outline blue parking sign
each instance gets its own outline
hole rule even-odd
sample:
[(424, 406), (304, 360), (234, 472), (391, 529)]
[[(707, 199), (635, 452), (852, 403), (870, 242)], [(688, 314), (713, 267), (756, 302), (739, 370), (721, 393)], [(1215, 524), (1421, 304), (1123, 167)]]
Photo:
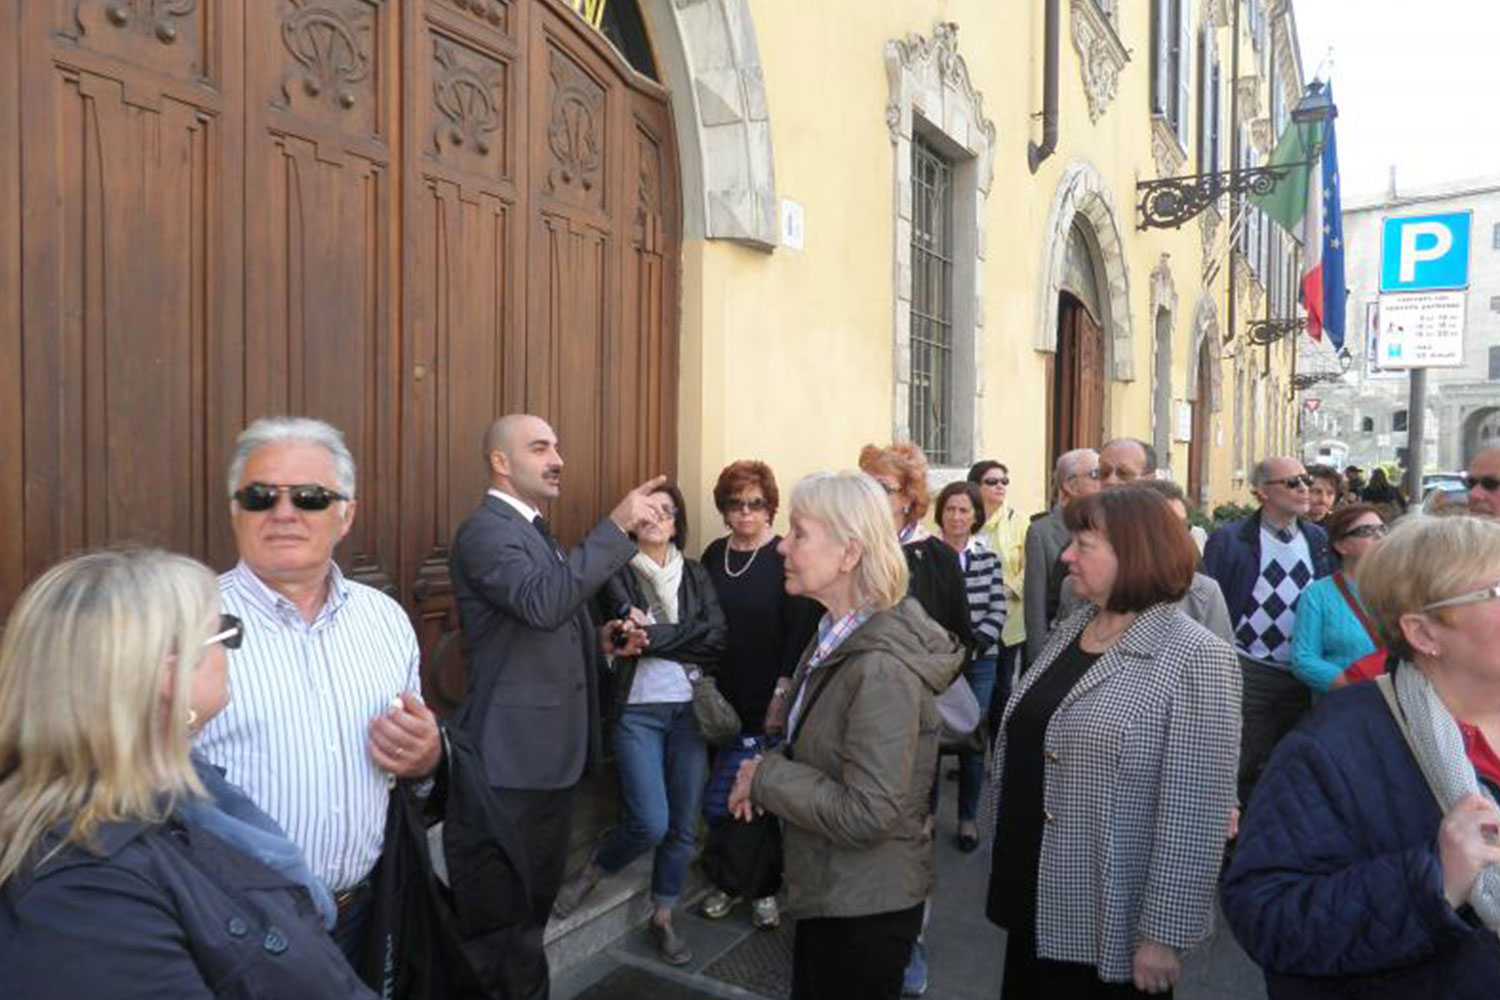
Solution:
[(1381, 292), (1393, 292), (1464, 289), (1468, 284), (1469, 254), (1472, 211), (1388, 218), (1383, 219), (1381, 265)]

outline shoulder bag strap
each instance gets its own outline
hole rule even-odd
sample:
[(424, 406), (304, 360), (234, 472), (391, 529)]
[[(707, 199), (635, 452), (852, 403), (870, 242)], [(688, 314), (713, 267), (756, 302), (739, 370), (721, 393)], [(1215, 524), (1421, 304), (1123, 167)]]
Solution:
[[(832, 675), (843, 662), (843, 657), (823, 668), (824, 676), (817, 688), (808, 693), (807, 700), (798, 715), (795, 733), (788, 731), (788, 737), (783, 745), (783, 751), (788, 759), (794, 759), (793, 752), (795, 737), (801, 733), (812, 711), (820, 697), (831, 683)], [(803, 681), (804, 686), (817, 679), (813, 671), (809, 670), (807, 677)]]
[(1399, 705), (1394, 688), (1393, 676), (1389, 673), (1380, 675), (1374, 679), (1404, 739), (1438, 804), (1440, 813), (1446, 814), (1448, 807), (1437, 783), (1429, 772), (1417, 750), (1408, 723)]
[(1351, 610), (1355, 615), (1371, 640), (1378, 649), (1383, 645), (1380, 637), (1358, 599), (1354, 594), (1349, 586), (1346, 578), (1342, 571), (1337, 571), (1333, 576), (1335, 584)]

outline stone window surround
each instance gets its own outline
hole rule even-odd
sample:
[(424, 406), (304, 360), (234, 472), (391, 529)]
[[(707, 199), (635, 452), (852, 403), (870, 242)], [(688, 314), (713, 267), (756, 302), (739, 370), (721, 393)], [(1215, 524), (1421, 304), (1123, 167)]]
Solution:
[(1052, 353), (1057, 350), (1058, 298), (1061, 290), (1070, 233), (1075, 220), (1090, 233), (1099, 255), (1095, 263), (1101, 282), (1101, 310), (1107, 314), (1098, 318), (1106, 333), (1110, 377), (1117, 382), (1134, 380), (1132, 323), (1129, 299), (1129, 274), (1112, 194), (1098, 170), (1086, 160), (1077, 160), (1065, 167), (1054, 196), (1045, 230), (1047, 242), (1043, 259), (1041, 292), (1038, 302), (1035, 349)]
[(916, 33), (885, 43), (884, 56), (889, 86), (886, 121), (892, 141), (894, 190), (893, 438), (910, 441), (912, 242), (912, 138), (919, 133), (952, 159), (954, 164), (954, 221), (953, 412), (950, 417), (950, 456), (956, 465), (982, 453), (983, 341), (983, 265), (987, 254), (983, 211), (992, 181), (996, 136), (994, 123), (984, 116), (983, 98), (972, 85), (964, 59), (957, 51), (957, 24), (938, 21), (927, 39)]
[(1080, 68), (1091, 123), (1098, 121), (1117, 94), (1119, 76), (1130, 60), (1129, 51), (1119, 37), (1116, 26), (1118, 14), (1113, 0), (1103, 4), (1098, 0), (1070, 0), (1070, 36), (1079, 58)]
[[(1152, 326), (1152, 438), (1162, 466), (1170, 468), (1171, 462), (1173, 403), (1176, 398), (1169, 378), (1165, 387), (1159, 384), (1158, 374), (1162, 371), (1172, 372), (1172, 347), (1178, 316), (1178, 296), (1171, 271), (1169, 254), (1162, 252), (1156, 267), (1152, 270), (1149, 303), (1149, 314)], [(1164, 358), (1157, 323), (1163, 313), (1166, 317), (1166, 329), (1167, 333)]]

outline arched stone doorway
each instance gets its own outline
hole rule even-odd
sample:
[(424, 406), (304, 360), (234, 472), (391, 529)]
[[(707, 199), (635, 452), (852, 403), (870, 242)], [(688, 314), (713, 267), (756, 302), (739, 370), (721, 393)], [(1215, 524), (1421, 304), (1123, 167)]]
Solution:
[(1128, 274), (1112, 199), (1100, 175), (1090, 164), (1080, 161), (1068, 166), (1060, 180), (1049, 215), (1035, 348), (1052, 353), (1048, 374), (1048, 463), (1071, 448), (1099, 445), (1105, 435), (1109, 382), (1133, 379)]
[(1214, 450), (1214, 414), (1221, 410), (1221, 347), (1216, 304), (1210, 295), (1202, 295), (1194, 309), (1192, 345), (1187, 382), (1187, 390), (1192, 409), (1192, 426), (1188, 462), (1188, 494), (1191, 501), (1200, 506), (1207, 504), (1209, 484), (1211, 480), (1210, 456)]
[(1477, 410), (1465, 419), (1463, 431), (1463, 464), (1466, 468), (1469, 462), (1477, 452), (1489, 447), (1500, 446), (1500, 406)]

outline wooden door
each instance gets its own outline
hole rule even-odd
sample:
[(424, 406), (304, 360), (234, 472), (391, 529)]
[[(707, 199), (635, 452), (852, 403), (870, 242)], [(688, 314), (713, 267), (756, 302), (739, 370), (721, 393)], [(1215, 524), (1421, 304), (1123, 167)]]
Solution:
[(1189, 447), (1188, 492), (1190, 502), (1201, 507), (1205, 503), (1209, 471), (1207, 467), (1208, 457), (1211, 453), (1210, 436), (1212, 429), (1212, 370), (1210, 366), (1215, 363), (1210, 354), (1209, 342), (1206, 337), (1199, 350), (1195, 394), (1192, 406), (1192, 435)]
[(549, 417), (562, 435), (568, 470), (564, 501), (553, 515), (565, 540), (578, 537), (630, 483), (675, 466), (676, 280), (681, 211), (668, 96), (560, 2), (549, 0), (0, 0), (0, 66), (0, 130), (0, 170), (0, 619), (28, 580), (62, 556), (88, 546), (133, 539), (192, 553), (220, 570), (233, 562), (224, 476), (234, 438), (250, 419), (280, 412), (324, 417), (345, 431), (359, 467), (359, 516), (338, 554), (347, 572), (400, 598), (414, 614), (436, 705), (450, 708), (464, 689), (446, 562), (451, 533), (484, 493), (481, 434), (496, 415), (525, 408)]
[(1103, 441), (1103, 427), (1105, 375), (1105, 346), (1102, 328), (1078, 299), (1065, 293), (1060, 296), (1056, 360), (1052, 375), (1050, 435), (1051, 461), (1054, 467), (1058, 457), (1068, 451), (1082, 447), (1098, 447)]

